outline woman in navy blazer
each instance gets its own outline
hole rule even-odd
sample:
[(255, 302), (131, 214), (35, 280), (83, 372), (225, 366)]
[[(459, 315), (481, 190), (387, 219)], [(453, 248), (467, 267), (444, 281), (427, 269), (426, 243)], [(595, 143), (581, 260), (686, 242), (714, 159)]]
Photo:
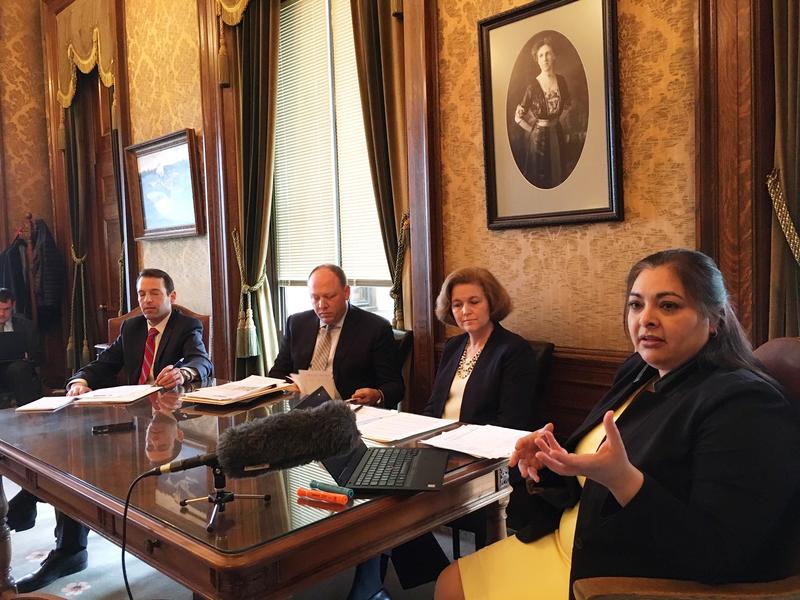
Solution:
[(539, 426), (534, 391), (537, 386), (537, 370), (534, 352), (527, 341), (520, 336), (502, 327), (499, 322), (511, 312), (511, 300), (505, 289), (488, 270), (474, 266), (453, 271), (444, 281), (436, 303), (436, 315), (444, 324), (457, 326), (465, 332), (447, 341), (433, 387), (432, 394), (424, 410), (425, 414), (438, 417), (454, 418), (466, 423), (489, 424), (530, 431)]
[(541, 506), (527, 528), (451, 565), (439, 577), (436, 600), (455, 598), (569, 598), (574, 579), (603, 576), (650, 577), (697, 580), (713, 583), (773, 580), (790, 573), (789, 533), (800, 508), (800, 418), (777, 384), (763, 372), (730, 305), (721, 273), (709, 257), (691, 250), (667, 250), (650, 256), (635, 264), (628, 276), (625, 321), (635, 352), (620, 369), (611, 389), (563, 446), (554, 437), (552, 424), (520, 439), (510, 461), (526, 477)]
[[(537, 427), (535, 396), (537, 373), (535, 355), (528, 342), (520, 336), (502, 327), (499, 322), (511, 312), (511, 298), (499, 282), (486, 268), (468, 267), (451, 272), (444, 281), (436, 303), (436, 315), (444, 324), (457, 326), (465, 332), (448, 340), (433, 386), (432, 393), (423, 413), (431, 416), (450, 418), (473, 424), (490, 424), (530, 431)], [(432, 534), (426, 534), (392, 550), (392, 557), (399, 579), (405, 589), (433, 580), (449, 562)], [(524, 496), (525, 489), (520, 478), (512, 473), (512, 481)], [(517, 512), (514, 492), (508, 509), (511, 516)]]

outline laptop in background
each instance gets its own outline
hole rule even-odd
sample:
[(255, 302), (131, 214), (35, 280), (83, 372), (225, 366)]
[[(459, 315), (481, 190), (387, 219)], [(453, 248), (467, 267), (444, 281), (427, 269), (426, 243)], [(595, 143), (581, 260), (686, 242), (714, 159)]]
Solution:
[[(447, 451), (432, 448), (378, 447), (368, 447), (362, 440), (350, 453), (326, 459), (321, 462), (338, 485), (358, 491), (369, 492), (432, 491), (441, 488), (446, 470), (449, 455)], [(318, 406), (331, 399), (325, 389), (321, 387), (301, 401), (294, 409), (309, 409)]]
[(27, 342), (23, 333), (15, 331), (10, 332), (0, 332), (0, 362), (5, 362), (23, 359), (27, 350), (26, 346)]

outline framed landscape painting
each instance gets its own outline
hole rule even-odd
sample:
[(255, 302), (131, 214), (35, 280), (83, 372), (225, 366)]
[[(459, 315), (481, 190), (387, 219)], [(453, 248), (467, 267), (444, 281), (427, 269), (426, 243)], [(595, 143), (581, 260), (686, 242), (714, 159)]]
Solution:
[(126, 163), (130, 179), (132, 218), (135, 239), (163, 238), (198, 235), (204, 232), (203, 206), (198, 171), (197, 146), (194, 130), (186, 129), (126, 148)]

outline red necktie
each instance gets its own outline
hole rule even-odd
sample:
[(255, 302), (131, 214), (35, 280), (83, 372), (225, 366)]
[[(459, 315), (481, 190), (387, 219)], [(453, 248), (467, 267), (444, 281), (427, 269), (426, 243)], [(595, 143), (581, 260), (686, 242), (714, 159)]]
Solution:
[(152, 326), (148, 331), (148, 335), (145, 346), (141, 371), (138, 383), (141, 385), (146, 383), (150, 375), (152, 368), (154, 357), (155, 343), (155, 339), (158, 334), (158, 330)]

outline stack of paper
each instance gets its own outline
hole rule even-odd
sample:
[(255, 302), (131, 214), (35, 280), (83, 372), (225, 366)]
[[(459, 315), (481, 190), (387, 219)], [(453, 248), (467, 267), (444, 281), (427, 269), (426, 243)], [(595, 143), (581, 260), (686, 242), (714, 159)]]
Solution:
[(357, 425), (363, 437), (379, 442), (388, 443), (404, 439), (446, 427), (456, 422), (455, 420), (436, 418), (410, 413), (391, 411), (384, 411), (389, 414), (379, 417), (372, 411), (381, 409), (373, 409), (369, 412), (377, 418), (363, 419), (359, 419), (359, 414), (364, 410), (372, 407), (365, 407), (357, 412)]
[(509, 458), (514, 449), (517, 440), (531, 432), (488, 425), (463, 425), (456, 429), (444, 432), (429, 439), (423, 441), (423, 443), (440, 448), (457, 451), (477, 457), (494, 459), (499, 458)]
[(117, 386), (95, 390), (79, 395), (73, 404), (77, 405), (106, 404), (129, 403), (137, 400), (162, 389), (161, 387), (144, 384), (145, 385), (129, 385)]
[(208, 404), (221, 405), (229, 404), (284, 390), (292, 385), (281, 379), (252, 375), (245, 379), (216, 386), (209, 386), (183, 395), (185, 401)]
[(39, 412), (54, 412), (72, 403), (75, 398), (68, 396), (61, 396), (57, 397), (43, 397), (37, 400), (16, 408), (16, 412), (28, 412), (32, 413)]
[(301, 394), (308, 395), (316, 391), (319, 387), (323, 387), (331, 398), (340, 398), (334, 382), (331, 371), (313, 370), (299, 370), (299, 372), (290, 374), (289, 377), (293, 383), (297, 385)]

